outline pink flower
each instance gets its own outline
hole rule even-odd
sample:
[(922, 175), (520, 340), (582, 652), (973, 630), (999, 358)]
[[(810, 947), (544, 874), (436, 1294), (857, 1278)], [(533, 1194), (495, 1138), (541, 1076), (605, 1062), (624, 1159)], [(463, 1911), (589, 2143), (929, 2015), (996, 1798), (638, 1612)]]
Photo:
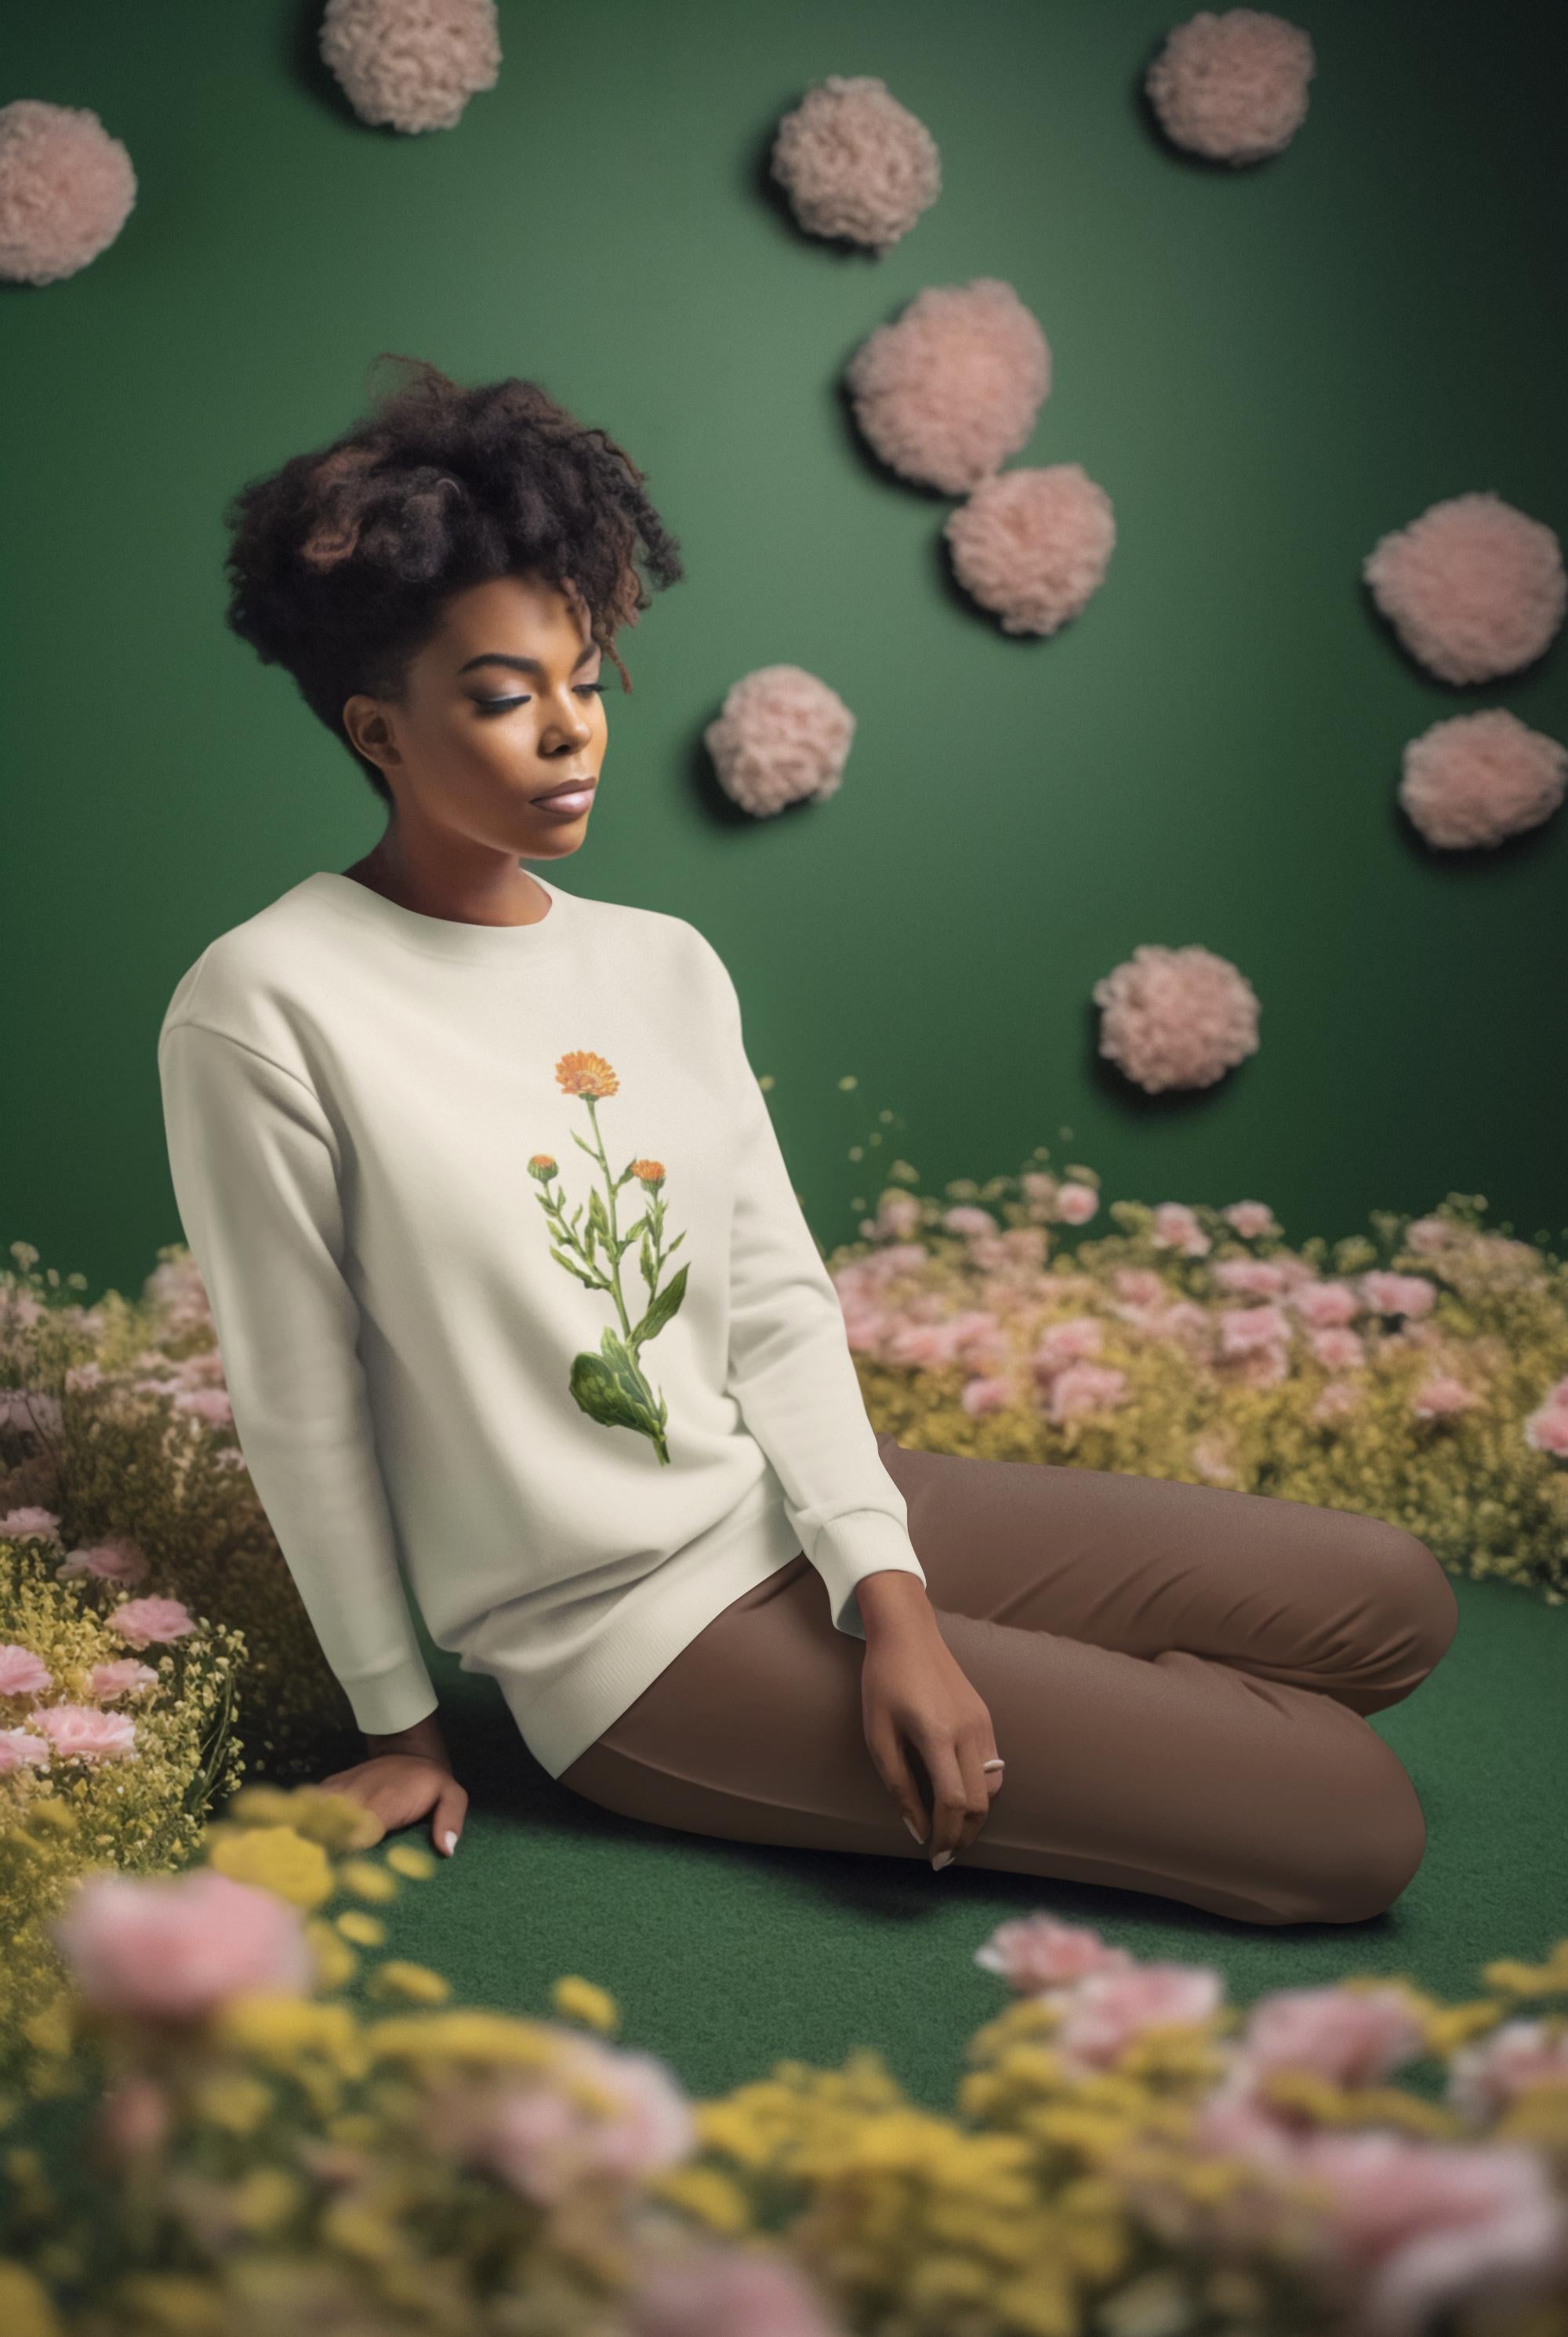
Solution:
[(1428, 1255), (1441, 1250), (1455, 1238), (1456, 1228), (1449, 1222), (1435, 1216), (1411, 1221), (1406, 1229), (1405, 1245), (1420, 1254)]
[(1175, 1202), (1167, 1202), (1156, 1206), (1149, 1237), (1156, 1247), (1176, 1247), (1183, 1256), (1203, 1256), (1213, 1247), (1210, 1238), (1203, 1230), (1194, 1212), (1189, 1206)]
[(1332, 1326), (1310, 1333), (1309, 1345), (1316, 1360), (1330, 1371), (1359, 1367), (1367, 1361), (1362, 1342), (1356, 1331), (1341, 1326)]
[(172, 1398), (172, 1410), (198, 1419), (213, 1428), (233, 1425), (234, 1417), (231, 1402), (226, 1389), (219, 1387), (196, 1387), (180, 1392)]
[(808, 2273), (783, 2254), (755, 2253), (737, 2247), (704, 2244), (654, 2261), (628, 2293), (628, 2337), (835, 2337), (840, 2324), (813, 2292)]
[(1227, 1222), (1244, 1238), (1278, 1236), (1281, 1229), (1269, 1205), (1254, 1200), (1245, 1200), (1228, 1206), (1222, 1213)]
[(0, 1695), (36, 1695), (52, 1685), (52, 1675), (40, 1657), (32, 1650), (19, 1644), (0, 1642)]
[(1057, 1213), (1062, 1221), (1074, 1225), (1085, 1224), (1095, 1215), (1099, 1206), (1099, 1195), (1094, 1188), (1077, 1181), (1068, 1181), (1060, 1185), (1056, 1197)]
[(46, 1737), (22, 1728), (0, 1728), (0, 1775), (10, 1774), (23, 1767), (41, 1768), (48, 1765), (53, 1748)]
[(1568, 2029), (1551, 2033), (1542, 2019), (1514, 2019), (1504, 2023), (1486, 2037), (1457, 2049), (1449, 2062), (1447, 2101), (1464, 2115), (1480, 2122), (1489, 2122), (1509, 2105), (1523, 2089), (1539, 2083), (1568, 2084)]
[(1435, 1286), (1424, 1277), (1378, 1270), (1362, 1275), (1359, 1285), (1368, 1307), (1381, 1315), (1417, 1317), (1429, 1313), (1436, 1296)]
[(1271, 1296), (1280, 1294), (1286, 1286), (1286, 1277), (1282, 1268), (1271, 1261), (1248, 1257), (1220, 1260), (1212, 1269), (1214, 1281), (1227, 1291), (1260, 1296)]
[(1314, 2133), (1295, 2146), (1291, 2172), (1328, 2191), (1324, 2235), (1330, 2258), (1360, 2289), (1359, 2323), (1381, 2337), (1411, 2337), (1448, 2303), (1480, 2290), (1495, 2303), (1514, 2285), (1528, 2287), (1560, 2264), (1568, 2219), (1539, 2156), (1524, 2146), (1493, 2143), (1472, 2148), (1416, 2140), (1385, 2130)]
[(1004, 1409), (1012, 1400), (1013, 1393), (1010, 1382), (1004, 1376), (977, 1376), (967, 1381), (961, 1392), (960, 1400), (963, 1409), (973, 1417)]
[(1227, 1356), (1250, 1354), (1261, 1348), (1284, 1345), (1290, 1338), (1290, 1325), (1279, 1307), (1266, 1304), (1252, 1307), (1222, 1310), (1218, 1316), (1221, 1353)]
[(1086, 1362), (1071, 1364), (1057, 1374), (1051, 1384), (1049, 1415), (1053, 1421), (1061, 1422), (1079, 1414), (1113, 1407), (1121, 1401), (1126, 1385), (1125, 1372)]
[(1438, 1374), (1426, 1381), (1411, 1398), (1411, 1409), (1417, 1417), (1427, 1419), (1448, 1417), (1466, 1411), (1481, 1402), (1479, 1394), (1454, 1374)]
[(612, 2049), (575, 2032), (569, 2035), (560, 2078), (581, 2078), (610, 2097), (613, 2107), (602, 2113), (581, 2107), (560, 2082), (508, 2084), (484, 2110), (470, 2141), (470, 2150), (520, 2194), (543, 2203), (558, 2200), (575, 2183), (591, 2176), (610, 2176), (629, 2183), (688, 2156), (698, 2139), (690, 2103), (666, 2063), (651, 2054)]
[(1047, 1376), (1068, 1364), (1100, 1354), (1103, 1339), (1103, 1323), (1095, 1316), (1080, 1315), (1054, 1322), (1044, 1330), (1037, 1341), (1033, 1358), (1036, 1371)]
[(998, 1230), (998, 1220), (991, 1213), (981, 1208), (967, 1205), (957, 1205), (944, 1211), (941, 1222), (950, 1232), (969, 1237), (994, 1234)]
[(1553, 1391), (1553, 1396), (1529, 1416), (1524, 1424), (1524, 1433), (1527, 1440), (1535, 1449), (1557, 1458), (1568, 1459), (1568, 1403), (1553, 1400), (1557, 1392)]
[(903, 1242), (918, 1229), (921, 1217), (920, 1203), (916, 1196), (895, 1188), (884, 1191), (879, 1198), (874, 1220), (875, 1237), (881, 1238), (891, 1237)]
[(1329, 1985), (1272, 1991), (1256, 2000), (1249, 2014), (1240, 2049), (1253, 2072), (1282, 2068), (1308, 2069), (1340, 2086), (1368, 2086), (1425, 2050), (1424, 2031), (1403, 1992), (1393, 1987), (1360, 1990)]
[(107, 1626), (131, 1645), (140, 1648), (151, 1642), (167, 1643), (195, 1629), (195, 1622), (181, 1601), (169, 1598), (151, 1597), (121, 1604), (106, 1618)]
[(1358, 1292), (1346, 1283), (1328, 1280), (1301, 1281), (1291, 1293), (1290, 1301), (1306, 1323), (1314, 1327), (1329, 1327), (1349, 1324), (1363, 1308)]
[(1105, 1970), (1092, 1972), (1077, 1986), (1052, 2043), (1063, 2052), (1089, 2066), (1106, 2067), (1115, 2062), (1125, 2047), (1150, 2027), (1203, 2021), (1222, 2004), (1225, 1982), (1214, 1968), (1168, 1962), (1137, 1964), (1131, 1971)]
[(138, 1544), (131, 1538), (122, 1536), (99, 1544), (73, 1550), (55, 1571), (61, 1580), (87, 1576), (131, 1586), (146, 1579), (148, 1563)]
[(118, 1874), (93, 1874), (80, 1882), (54, 1932), (85, 2000), (102, 2011), (148, 2020), (199, 2020), (230, 1997), (249, 1990), (309, 1993), (316, 1968), (298, 1911), (272, 1892), (231, 1879), (208, 1867), (172, 1876), (137, 1878)]
[(1113, 1278), (1118, 1296), (1139, 1306), (1157, 1305), (1164, 1301), (1166, 1287), (1164, 1278), (1154, 1269), (1136, 1267), (1124, 1267), (1116, 1270)]
[(95, 1706), (63, 1703), (34, 1708), (26, 1715), (30, 1724), (48, 1737), (58, 1757), (93, 1760), (131, 1756), (135, 1752), (135, 1723), (129, 1716), (106, 1712)]
[(1198, 1473), (1209, 1481), (1220, 1484), (1234, 1484), (1237, 1481), (1234, 1454), (1223, 1433), (1216, 1433), (1195, 1439), (1192, 1448), (1192, 1462)]
[(28, 1537), (56, 1538), (60, 1521), (58, 1514), (38, 1505), (24, 1505), (12, 1510), (0, 1518), (0, 1537), (16, 1539)]
[(1224, 1359), (1226, 1384), (1232, 1386), (1263, 1388), (1277, 1386), (1289, 1377), (1290, 1366), (1288, 1352), (1282, 1345), (1264, 1343), (1250, 1353)]
[(123, 1658), (99, 1664), (93, 1667), (91, 1676), (91, 1693), (102, 1701), (126, 1694), (138, 1692), (157, 1683), (159, 1676), (155, 1669), (131, 1658)]
[(1352, 1383), (1337, 1380), (1326, 1384), (1312, 1407), (1314, 1418), (1326, 1421), (1341, 1417), (1359, 1408), (1363, 1399), (1363, 1392)]
[(62, 1412), (58, 1398), (49, 1392), (36, 1389), (15, 1388), (0, 1390), (0, 1426), (9, 1426), (26, 1433), (57, 1433), (62, 1423)]
[(1003, 1921), (975, 1954), (976, 1964), (1002, 1975), (1017, 1993), (1038, 1994), (1051, 1989), (1071, 1986), (1096, 1971), (1130, 1971), (1135, 1961), (1125, 1950), (1105, 1944), (1097, 1930), (1064, 1923), (1044, 1912), (1028, 1917)]

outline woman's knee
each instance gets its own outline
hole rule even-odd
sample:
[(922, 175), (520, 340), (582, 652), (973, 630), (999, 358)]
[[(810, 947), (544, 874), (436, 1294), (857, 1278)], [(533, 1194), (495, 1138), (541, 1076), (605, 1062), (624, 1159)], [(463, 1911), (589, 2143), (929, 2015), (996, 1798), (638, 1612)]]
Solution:
[(1389, 1521), (1368, 1518), (1362, 1521), (1376, 1613), (1383, 1627), (1388, 1656), (1397, 1662), (1405, 1688), (1412, 1687), (1433, 1669), (1453, 1642), (1459, 1618), (1458, 1602), (1449, 1577), (1429, 1547), (1410, 1530)]
[(1311, 1828), (1301, 1828), (1297, 1842), (1296, 1905), (1280, 1921), (1345, 1923), (1366, 1921), (1387, 1911), (1409, 1885), (1421, 1863), (1427, 1842), (1425, 1818), (1414, 1785), (1393, 1750), (1368, 1726), (1363, 1765), (1353, 1784)]

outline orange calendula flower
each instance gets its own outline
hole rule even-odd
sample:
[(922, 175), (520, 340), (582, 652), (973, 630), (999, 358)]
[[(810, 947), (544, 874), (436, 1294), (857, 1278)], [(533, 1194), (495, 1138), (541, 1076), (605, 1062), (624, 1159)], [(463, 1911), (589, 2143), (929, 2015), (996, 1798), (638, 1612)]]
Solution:
[(638, 1180), (646, 1185), (657, 1184), (663, 1181), (666, 1172), (663, 1163), (656, 1159), (640, 1158), (631, 1162), (631, 1172)]
[(562, 1056), (556, 1064), (557, 1080), (565, 1094), (589, 1096), (600, 1100), (613, 1095), (618, 1090), (618, 1079), (607, 1061), (598, 1053), (589, 1051), (571, 1051)]
[(552, 1155), (541, 1152), (531, 1156), (528, 1165), (529, 1172), (542, 1181), (558, 1172), (558, 1165)]

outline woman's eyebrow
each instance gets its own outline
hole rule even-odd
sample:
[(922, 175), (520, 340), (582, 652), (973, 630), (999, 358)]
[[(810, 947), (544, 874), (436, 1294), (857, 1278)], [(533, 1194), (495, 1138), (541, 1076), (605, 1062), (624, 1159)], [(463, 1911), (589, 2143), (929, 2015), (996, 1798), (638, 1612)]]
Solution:
[[(457, 670), (460, 675), (477, 666), (491, 663), (500, 664), (543, 677), (547, 670), (541, 660), (526, 656), (512, 653), (485, 652), (472, 658)], [(590, 640), (580, 651), (571, 670), (575, 670), (593, 654), (599, 644)]]

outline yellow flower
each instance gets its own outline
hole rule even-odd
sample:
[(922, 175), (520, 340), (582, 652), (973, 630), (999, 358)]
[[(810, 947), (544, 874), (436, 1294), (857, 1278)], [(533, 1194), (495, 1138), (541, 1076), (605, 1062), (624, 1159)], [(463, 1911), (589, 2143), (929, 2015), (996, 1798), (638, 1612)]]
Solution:
[(315, 1957), (317, 1985), (324, 1990), (333, 1990), (346, 1984), (357, 1970), (358, 1961), (352, 1950), (331, 1923), (320, 1918), (311, 1918), (305, 1926), (307, 1939)]
[(408, 1879), (429, 1879), (435, 1870), (435, 1862), (429, 1853), (414, 1843), (396, 1843), (385, 1852), (385, 1864)]
[(212, 2027), (218, 2039), (265, 2063), (298, 2074), (302, 2055), (321, 2054), (342, 2067), (350, 2068), (360, 2058), (355, 2049), (361, 2043), (352, 2009), (338, 2002), (317, 2002), (302, 1998), (252, 1991), (234, 1997), (217, 2010)]
[(619, 2015), (615, 2000), (604, 1989), (579, 1977), (568, 1976), (558, 1980), (551, 1988), (551, 2000), (557, 2011), (565, 2019), (575, 2019), (601, 2032), (610, 2032), (618, 2024)]
[(10, 2337), (63, 2337), (63, 2326), (48, 2293), (32, 2273), (20, 2264), (0, 2259), (0, 2324)]
[(351, 2195), (336, 2199), (326, 2207), (320, 2217), (321, 2236), (331, 2245), (354, 2257), (369, 2262), (387, 2262), (404, 2252), (404, 2243), (396, 2226), (388, 2217), (363, 2201)]
[(746, 2196), (737, 2185), (717, 2169), (687, 2163), (664, 2171), (649, 2178), (648, 2188), (713, 2230), (729, 2235), (749, 2228), (750, 2212)]
[(396, 1878), (383, 1866), (366, 1859), (355, 1858), (346, 1862), (338, 1871), (338, 1882), (357, 1896), (379, 1903), (384, 1903), (394, 1898), (399, 1887)]
[(209, 1863), (234, 1880), (268, 1890), (301, 1909), (312, 1909), (331, 1896), (335, 1886), (331, 1865), (322, 1847), (286, 1825), (269, 1825), (221, 1835), (209, 1844)]
[(248, 2170), (232, 2189), (229, 2200), (243, 2229), (258, 2234), (274, 2232), (299, 2210), (306, 2196), (300, 2179), (283, 2167), (261, 2166)]
[(252, 2133), (268, 2115), (274, 2097), (271, 2089), (258, 2078), (242, 2072), (221, 2072), (196, 2088), (191, 2102), (199, 2118), (238, 2135)]
[(345, 1939), (360, 1947), (374, 1948), (385, 1944), (385, 1928), (380, 1920), (359, 1909), (347, 1909), (336, 1918), (336, 1928)]
[(245, 1825), (282, 1824), (335, 1852), (368, 1848), (381, 1840), (385, 1829), (375, 1814), (349, 1794), (323, 1787), (307, 1785), (287, 1790), (258, 1783), (243, 1787), (228, 1804), (225, 1815)]
[(667, 1174), (665, 1165), (657, 1159), (639, 1157), (630, 1164), (632, 1175), (645, 1185), (653, 1185), (663, 1181)]
[(508, 2066), (549, 2067), (560, 2058), (560, 2043), (538, 2024), (479, 2009), (456, 2009), (446, 2012), (388, 2017), (371, 2023), (364, 2034), (372, 2052), (382, 2058), (438, 2061), (448, 2059), (468, 2060)]
[(438, 1972), (411, 1961), (394, 1960), (380, 1964), (373, 1975), (371, 1984), (373, 1993), (425, 2004), (442, 2003), (451, 1995), (450, 1983)]
[(127, 2306), (141, 2325), (173, 2337), (222, 2337), (227, 2317), (223, 2298), (214, 2283), (194, 2274), (145, 2272), (130, 2273), (121, 2281), (112, 2298), (114, 2306)]
[(558, 1082), (566, 1094), (601, 1099), (614, 1095), (618, 1090), (618, 1078), (604, 1057), (589, 1051), (573, 1051), (561, 1055), (555, 1067)]

